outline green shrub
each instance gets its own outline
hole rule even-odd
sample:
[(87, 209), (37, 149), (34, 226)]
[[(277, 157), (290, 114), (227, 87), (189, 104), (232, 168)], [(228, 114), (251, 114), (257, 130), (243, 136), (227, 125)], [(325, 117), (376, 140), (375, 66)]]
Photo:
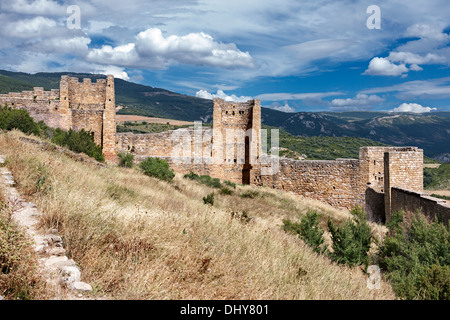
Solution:
[(197, 181), (202, 184), (206, 185), (213, 188), (222, 188), (222, 184), (220, 183), (220, 179), (216, 178), (213, 178), (208, 175), (202, 175), (200, 176), (196, 174), (191, 171), (189, 174), (185, 174), (184, 177), (184, 178), (192, 180)]
[(118, 152), (119, 162), (119, 166), (121, 167), (132, 168), (133, 166), (134, 155), (130, 153), (124, 153), (120, 152), (119, 154)]
[(64, 146), (75, 152), (80, 153), (84, 153), (89, 156), (94, 158), (98, 161), (103, 162), (104, 160), (104, 156), (102, 153), (102, 148), (95, 143), (92, 133), (83, 129), (79, 131), (75, 131), (71, 129), (67, 132), (58, 128), (54, 129), (51, 140), (52, 142), (61, 146)]
[(157, 178), (161, 180), (167, 181), (171, 182), (175, 175), (174, 171), (169, 168), (168, 162), (159, 158), (148, 158), (140, 163), (140, 167), (143, 171), (143, 173), (149, 176)]
[(326, 247), (324, 245), (323, 247), (324, 239), (323, 235), (324, 231), (319, 225), (319, 222), (321, 215), (314, 211), (308, 211), (305, 217), (301, 219), (300, 223), (296, 223), (289, 220), (283, 220), (284, 225), (283, 229), (287, 232), (295, 234), (298, 234), (301, 239), (305, 241), (305, 243), (312, 247), (314, 251), (318, 253), (322, 253), (326, 251)]
[(419, 294), (420, 298), (427, 300), (450, 300), (450, 266), (442, 266), (438, 264), (435, 264), (425, 269), (423, 274), (419, 276), (418, 280)]
[(26, 110), (16, 109), (11, 108), (6, 106), (4, 107), (0, 107), (0, 129), (7, 130), (11, 130), (16, 129), (21, 131), (27, 134), (33, 134), (40, 137), (40, 130), (39, 126), (28, 113)]
[(243, 193), (239, 196), (242, 198), (251, 198), (251, 199), (255, 198), (259, 196), (259, 192), (257, 191), (247, 191)]
[(183, 177), (187, 179), (194, 180), (198, 180), (199, 176), (200, 175), (198, 175), (193, 172), (191, 170), (189, 174), (185, 174)]
[(226, 187), (223, 187), (220, 189), (220, 193), (225, 195), (229, 195), (233, 194), (233, 191), (230, 189)]
[(448, 269), (450, 265), (450, 227), (439, 221), (428, 222), (425, 216), (419, 212), (412, 214), (405, 214), (405, 212), (397, 212), (392, 214), (392, 218), (387, 224), (389, 231), (379, 251), (380, 266), (386, 273), (386, 278), (390, 281), (397, 296), (404, 299), (431, 299), (449, 297), (449, 284), (444, 279), (446, 274), (448, 279)]
[(367, 223), (367, 218), (365, 213), (362, 208), (356, 206), (351, 212), (354, 217), (340, 226), (334, 226), (333, 222), (329, 218), (328, 223), (328, 227), (331, 234), (333, 252), (329, 253), (332, 259), (339, 263), (344, 263), (353, 266), (363, 264), (368, 265), (368, 250), (369, 252), (372, 237), (371, 230)]
[(224, 181), (223, 183), (229, 186), (234, 188), (235, 189), (236, 188), (236, 184), (229, 181)]
[(204, 204), (209, 204), (214, 205), (214, 193), (212, 193), (208, 194), (205, 198), (204, 196), (203, 199)]

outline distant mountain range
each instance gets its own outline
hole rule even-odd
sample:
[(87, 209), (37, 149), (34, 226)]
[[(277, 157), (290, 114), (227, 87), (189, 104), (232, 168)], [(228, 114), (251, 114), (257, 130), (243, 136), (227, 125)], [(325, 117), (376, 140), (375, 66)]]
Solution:
[[(450, 161), (450, 112), (436, 112), (420, 114), (377, 112), (308, 112), (286, 113), (262, 107), (262, 122), (268, 126), (279, 127), (292, 134), (305, 136), (356, 137), (369, 139), (391, 145), (416, 146), (423, 148), (426, 155), (442, 161)], [(201, 120), (208, 123), (212, 120), (212, 101), (195, 97), (179, 94), (168, 90), (142, 85), (119, 79), (115, 79), (116, 99), (116, 105), (125, 107), (117, 112), (123, 114), (130, 114), (190, 121)], [(30, 74), (6, 71), (0, 70), (0, 94), (14, 91), (31, 90), (34, 86), (44, 87), (45, 90), (58, 89), (61, 76), (68, 74), (75, 77), (97, 79), (106, 76), (78, 73), (44, 73)]]

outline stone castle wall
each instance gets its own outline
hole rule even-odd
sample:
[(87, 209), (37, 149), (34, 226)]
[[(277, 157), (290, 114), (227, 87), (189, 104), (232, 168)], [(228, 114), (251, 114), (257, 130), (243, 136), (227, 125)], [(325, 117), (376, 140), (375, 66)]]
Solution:
[(16, 108), (27, 110), (32, 118), (36, 121), (42, 121), (51, 127), (66, 130), (72, 129), (77, 131), (84, 129), (92, 132), (94, 136), (94, 141), (101, 146), (106, 159), (112, 159), (116, 156), (115, 147), (115, 135), (116, 131), (115, 116), (115, 106), (114, 77), (108, 74), (107, 79), (99, 79), (93, 84), (90, 79), (83, 79), (83, 82), (79, 82), (77, 78), (66, 76), (61, 76), (60, 86), (59, 90), (46, 91), (40, 87), (35, 87), (33, 91), (25, 91), (0, 95), (0, 104)]
[(443, 220), (448, 225), (450, 218), (450, 205), (447, 205), (444, 200), (431, 197), (424, 193), (395, 187), (391, 188), (390, 198), (391, 212), (397, 212), (403, 210), (407, 212), (414, 212), (417, 210), (422, 210), (422, 213), (430, 219), (434, 219), (436, 217)]
[(393, 148), (389, 152), (385, 152), (384, 159), (384, 178), (385, 210), (386, 220), (390, 220), (391, 214), (393, 211), (391, 201), (391, 190), (395, 187), (410, 190), (419, 193), (423, 191), (423, 150), (413, 147), (405, 147), (403, 148)]
[[(59, 90), (44, 91), (42, 87), (33, 90), (0, 95), (0, 103), (27, 110), (36, 121), (43, 121), (50, 126), (64, 129), (89, 130), (93, 132), (95, 142), (102, 146), (106, 159), (114, 159), (117, 152), (129, 152), (135, 154), (137, 162), (149, 157), (159, 157), (167, 160), (175, 171), (184, 174), (191, 171), (221, 179), (244, 184), (262, 185), (291, 192), (328, 203), (334, 207), (351, 209), (355, 204), (362, 205), (374, 220), (389, 220), (392, 211), (405, 207), (408, 202), (415, 208), (422, 205), (429, 212), (436, 209), (436, 199), (431, 200), (421, 195), (423, 184), (423, 151), (414, 147), (364, 147), (360, 149), (359, 159), (338, 159), (334, 161), (308, 161), (285, 159), (278, 159), (278, 170), (273, 174), (264, 173), (268, 166), (260, 161), (264, 158), (271, 158), (261, 152), (261, 111), (260, 100), (251, 100), (243, 103), (227, 102), (220, 99), (214, 99), (213, 122), (214, 131), (206, 127), (199, 131), (193, 128), (146, 134), (116, 133), (114, 79), (111, 75), (94, 83), (88, 78), (79, 83), (77, 78), (62, 76)], [(447, 212), (444, 205), (443, 213)]]
[(364, 190), (361, 184), (360, 175), (359, 161), (351, 159), (339, 159), (334, 161), (300, 160), (280, 159), (279, 166), (279, 172), (273, 175), (261, 175), (259, 185), (263, 185), (269, 187), (293, 192), (300, 195), (325, 202), (335, 207), (351, 209), (355, 204), (364, 205)]

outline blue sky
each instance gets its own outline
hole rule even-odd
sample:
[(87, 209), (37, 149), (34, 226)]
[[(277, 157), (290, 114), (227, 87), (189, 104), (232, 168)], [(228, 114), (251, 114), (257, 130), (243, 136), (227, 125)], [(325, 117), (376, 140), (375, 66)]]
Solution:
[[(174, 0), (143, 1), (133, 0), (64, 1), (44, 0), (0, 0), (0, 32), (2, 39), (0, 46), (0, 68), (31, 73), (61, 71), (104, 73), (111, 73), (120, 78), (189, 95), (206, 98), (221, 97), (227, 100), (243, 101), (254, 98), (261, 99), (262, 105), (286, 112), (305, 111), (406, 111), (417, 112), (450, 111), (450, 7), (447, 0), (427, 0), (374, 1), (352, 0), (343, 1), (243, 0), (216, 1)], [(366, 27), (374, 12), (366, 9), (375, 4), (380, 10), (380, 30)]]

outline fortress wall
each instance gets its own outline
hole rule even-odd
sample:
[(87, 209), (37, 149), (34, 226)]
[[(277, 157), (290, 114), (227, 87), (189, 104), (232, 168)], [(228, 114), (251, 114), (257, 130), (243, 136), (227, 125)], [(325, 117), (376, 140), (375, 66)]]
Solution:
[(384, 153), (393, 148), (391, 147), (361, 147), (359, 152), (359, 156), (361, 175), (362, 183), (377, 192), (384, 192)]
[(447, 225), (448, 225), (450, 217), (450, 205), (445, 204), (445, 201), (437, 198), (431, 197), (424, 193), (395, 187), (391, 188), (391, 212), (397, 212), (401, 210), (409, 212), (414, 212), (418, 210), (422, 210), (422, 213), (429, 218), (433, 219), (437, 216), (438, 218), (442, 218)]
[[(139, 157), (145, 157), (149, 156), (156, 157), (169, 157), (173, 155), (184, 157), (193, 157), (195, 156), (207, 158), (211, 158), (212, 150), (212, 141), (210, 129), (204, 127), (201, 131), (195, 132), (193, 128), (186, 128), (157, 133), (140, 134), (126, 133), (116, 133), (116, 147), (118, 152), (130, 152)], [(194, 164), (194, 158), (190, 161)], [(202, 158), (196, 161), (203, 161)]]
[(84, 110), (82, 109), (78, 110), (74, 109), (76, 110), (72, 110), (72, 124), (71, 128), (76, 131), (80, 131), (82, 128), (86, 131), (92, 131), (94, 138), (95, 143), (101, 146), (102, 144), (102, 134), (103, 114), (103, 110)]
[(391, 190), (395, 187), (421, 193), (423, 190), (423, 150), (415, 147), (397, 147), (389, 149), (389, 152), (385, 152), (384, 159), (384, 179), (385, 185), (384, 189), (385, 197), (385, 207), (386, 221), (390, 220), (392, 210), (391, 206)]
[(78, 131), (82, 129), (93, 131), (95, 142), (101, 146), (106, 159), (111, 160), (115, 159), (116, 155), (115, 149), (116, 145), (115, 104), (114, 77), (108, 74), (107, 79), (99, 79), (93, 84), (89, 78), (84, 79), (80, 83), (77, 78), (66, 76), (61, 76), (60, 86), (60, 90), (44, 91), (43, 87), (35, 87), (33, 91), (27, 91), (5, 94), (0, 95), (0, 105), (8, 105), (15, 108), (25, 109), (36, 122), (44, 121), (48, 126), (65, 130), (72, 129)]
[(367, 188), (365, 192), (365, 206), (364, 208), (367, 214), (368, 220), (380, 223), (385, 223), (385, 213), (384, 192), (378, 192), (371, 188)]
[[(61, 83), (68, 83), (67, 99), (69, 102), (71, 108), (78, 109), (86, 109), (91, 110), (100, 109), (104, 109), (104, 105), (106, 100), (106, 90), (107, 80), (103, 79), (98, 79), (93, 84), (90, 78), (85, 78), (80, 83), (77, 77), (62, 76)], [(66, 99), (66, 95), (62, 95), (62, 99)]]
[(340, 159), (333, 161), (317, 161), (313, 160), (307, 161), (300, 160), (280, 159), (279, 166), (279, 172), (273, 175), (262, 175), (260, 178), (260, 183), (266, 186), (296, 193), (303, 196), (323, 201), (335, 207), (351, 209), (357, 204), (362, 206), (364, 203), (364, 191), (360, 181), (359, 170), (359, 160), (347, 159)]
[(61, 112), (59, 90), (44, 91), (43, 87), (35, 87), (33, 91), (26, 91), (9, 93), (0, 95), (0, 106), (8, 105), (10, 107), (27, 110), (31, 117), (37, 122), (42, 121), (51, 127), (67, 128), (68, 117), (66, 112)]

